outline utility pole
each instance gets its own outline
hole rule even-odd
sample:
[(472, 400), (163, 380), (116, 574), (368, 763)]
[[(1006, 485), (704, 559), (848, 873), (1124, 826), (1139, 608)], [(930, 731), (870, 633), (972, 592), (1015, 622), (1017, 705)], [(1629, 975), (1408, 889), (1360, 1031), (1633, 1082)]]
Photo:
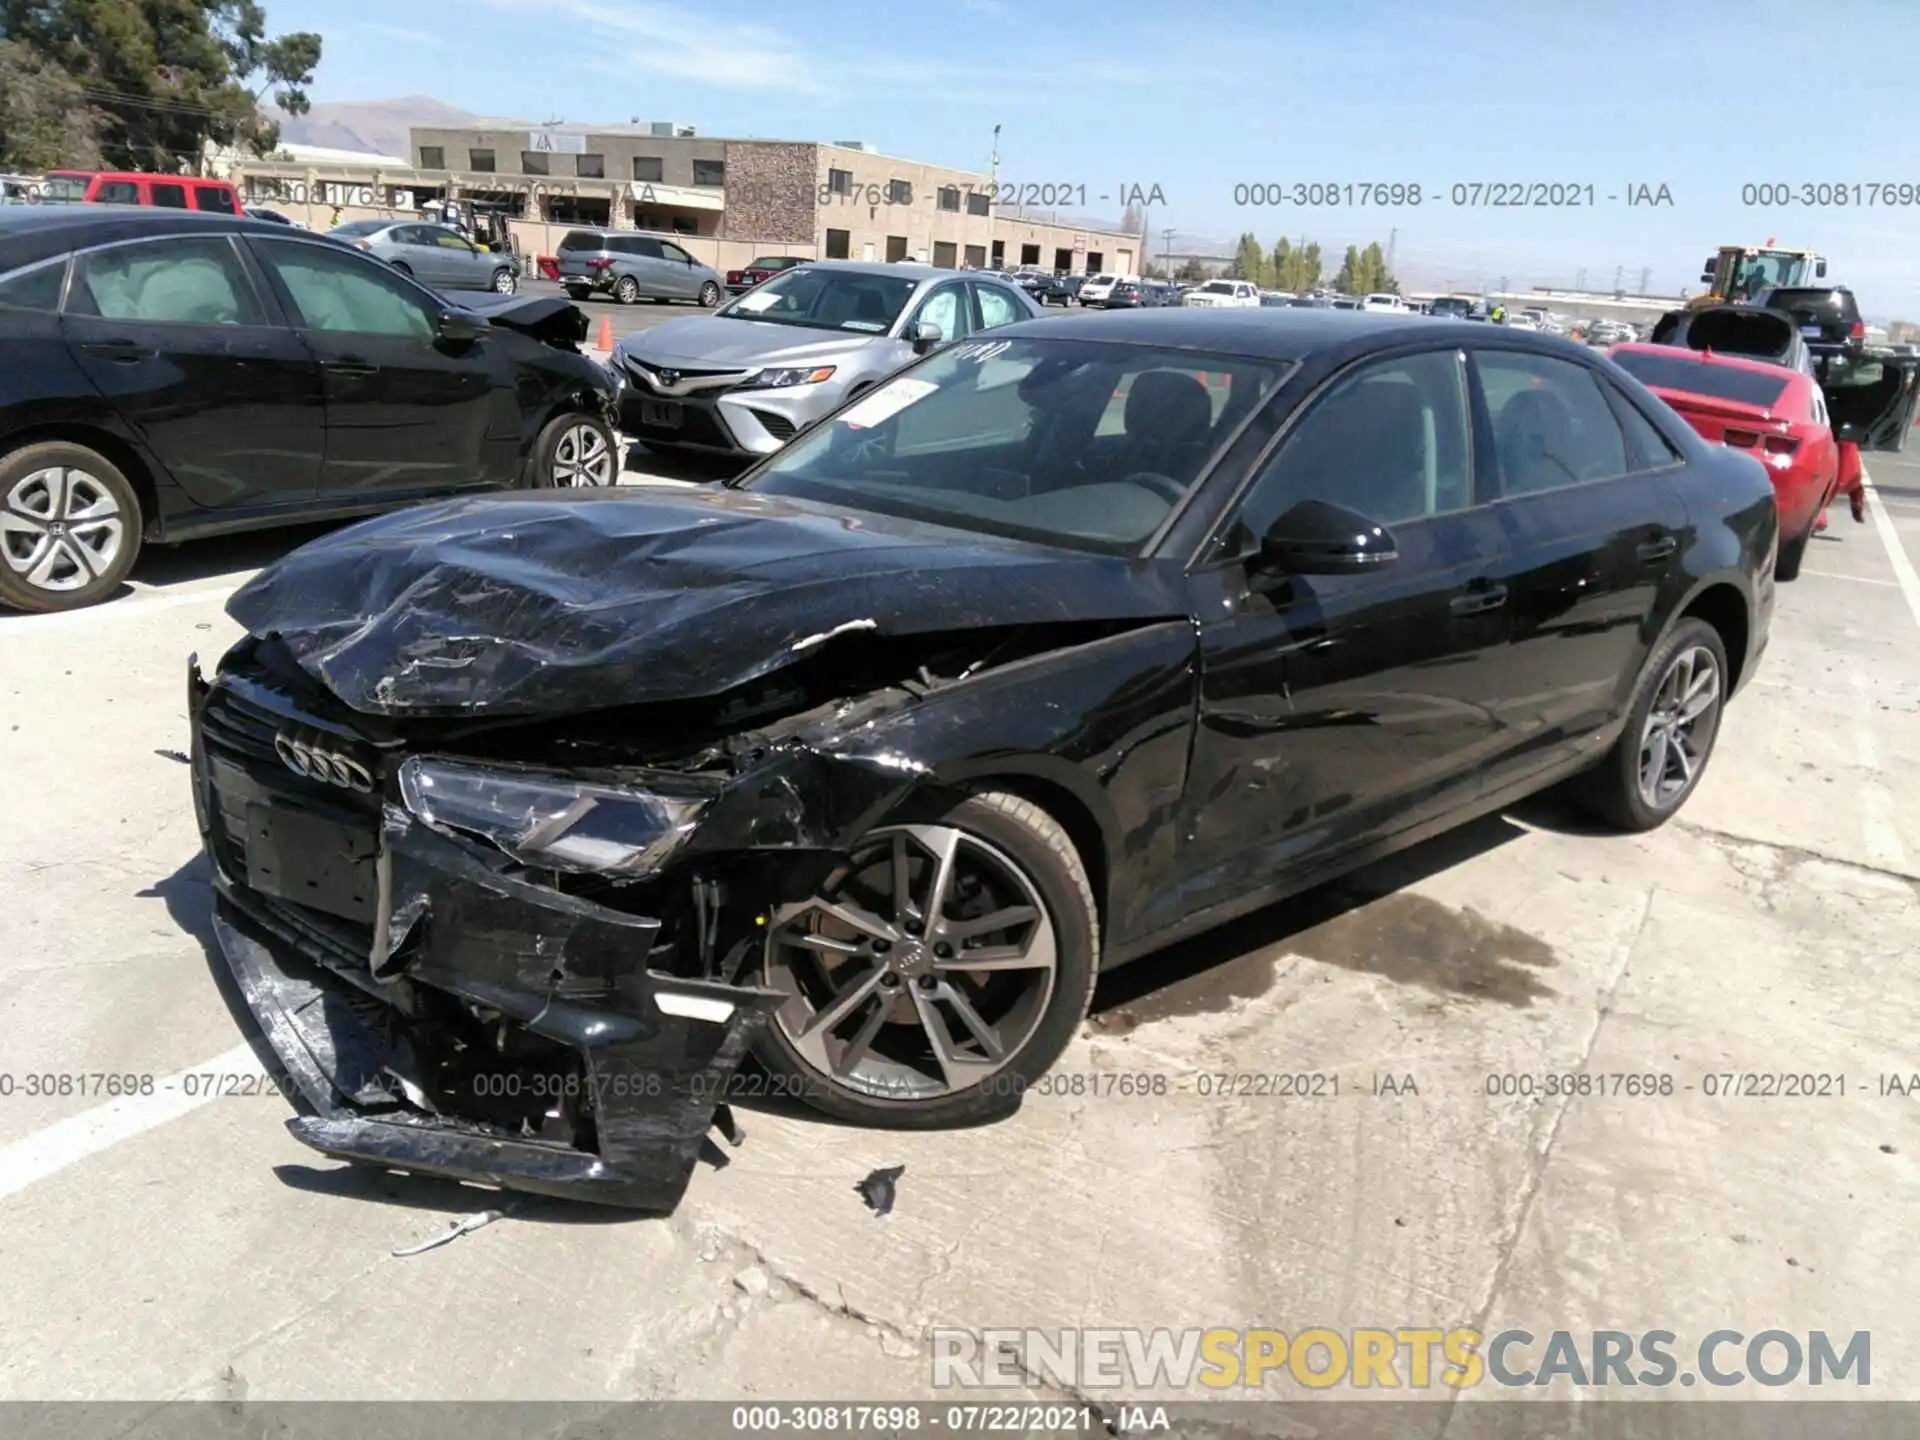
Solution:
[(1583, 267), (1577, 271), (1575, 289), (1582, 291), (1586, 290), (1587, 278), (1587, 269)]
[(1623, 284), (1624, 266), (1617, 266), (1614, 287), (1614, 291), (1617, 295), (1622, 292)]
[(1166, 227), (1162, 229), (1163, 245), (1163, 261), (1169, 281), (1174, 277), (1171, 264), (1171, 242), (1176, 232), (1174, 227)]
[(999, 139), (1002, 127), (997, 123), (993, 128), (993, 137), (990, 161), (989, 217), (987, 254), (988, 264), (993, 264), (993, 248), (997, 223), (997, 203), (998, 191), (997, 180), (999, 161)]
[(1386, 266), (1389, 277), (1393, 275), (1395, 257), (1397, 246), (1397, 227), (1390, 230), (1390, 237), (1386, 255)]
[(1642, 268), (1637, 294), (1644, 295), (1649, 293), (1651, 266), (1646, 266)]

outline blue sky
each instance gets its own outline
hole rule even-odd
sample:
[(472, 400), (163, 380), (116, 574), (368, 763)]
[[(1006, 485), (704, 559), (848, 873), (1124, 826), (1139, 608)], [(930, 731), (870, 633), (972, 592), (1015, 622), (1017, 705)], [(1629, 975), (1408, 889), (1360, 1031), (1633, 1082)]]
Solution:
[[(266, 0), (272, 29), (319, 29), (327, 43), (315, 100), (364, 100), (423, 93), (475, 112), (573, 121), (676, 120), (712, 135), (869, 140), (888, 153), (985, 170), (999, 123), (1001, 181), (1086, 187), (1091, 211), (1123, 185), (1159, 186), (1167, 201), (1149, 221), (1191, 235), (1309, 235), (1331, 251), (1391, 234), (1402, 266), (1461, 284), (1533, 281), (1610, 285), (1618, 268), (1631, 288), (1649, 266), (1656, 288), (1695, 283), (1699, 260), (1720, 243), (1778, 241), (1820, 247), (1871, 314), (1920, 317), (1919, 3), (1901, 0), (1381, 0), (1143, 3), (1132, 0), (937, 0), (931, 4), (822, 0), (800, 6), (604, 0)], [(1428, 194), (1420, 208), (1236, 206), (1237, 184), (1419, 182)], [(1455, 185), (1502, 180), (1594, 186), (1593, 209), (1459, 208), (1431, 199)], [(1907, 185), (1909, 204), (1766, 208), (1743, 204), (1743, 184)], [(1629, 207), (1629, 186), (1669, 189), (1671, 205)]]

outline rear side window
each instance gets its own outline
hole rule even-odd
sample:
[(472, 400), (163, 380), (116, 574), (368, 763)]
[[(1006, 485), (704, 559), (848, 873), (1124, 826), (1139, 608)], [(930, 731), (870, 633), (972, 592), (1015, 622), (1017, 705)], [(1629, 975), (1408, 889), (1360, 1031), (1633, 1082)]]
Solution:
[(1791, 372), (1783, 372), (1779, 377), (1749, 369), (1691, 359), (1683, 354), (1661, 355), (1630, 351), (1614, 354), (1611, 358), (1644, 385), (1770, 408), (1776, 405), (1787, 388)]
[(1632, 461), (1636, 469), (1658, 469), (1684, 462), (1684, 456), (1628, 397), (1624, 396), (1614, 387), (1609, 387), (1633, 454)]
[(151, 187), (153, 205), (160, 207), (187, 209), (187, 193), (185, 185), (156, 182)]
[(57, 311), (67, 262), (63, 258), (38, 265), (0, 280), (0, 307), (42, 312)]
[(596, 251), (604, 248), (602, 236), (594, 232), (574, 231), (566, 234), (561, 241), (556, 253), (568, 251)]
[(266, 322), (250, 281), (230, 243), (221, 239), (197, 237), (157, 240), (121, 246), (76, 257), (75, 276), (67, 307), (69, 314), (145, 323), (231, 325), (261, 325)]
[(196, 187), (194, 192), (195, 208), (204, 211), (231, 215), (235, 213), (235, 207), (230, 193), (222, 187), (208, 185)]
[(1510, 351), (1482, 350), (1475, 357), (1486, 404), (1494, 426), (1495, 444), (1506, 496), (1535, 494), (1618, 477), (1629, 472), (1625, 437), (1596, 377), (1582, 365), (1551, 357)]
[(140, 204), (139, 187), (134, 182), (120, 181), (104, 181), (99, 184), (94, 199), (96, 203), (109, 204)]
[(635, 237), (624, 242), (624, 247), (628, 252), (640, 257), (657, 259), (664, 258), (662, 245), (659, 240), (647, 237)]

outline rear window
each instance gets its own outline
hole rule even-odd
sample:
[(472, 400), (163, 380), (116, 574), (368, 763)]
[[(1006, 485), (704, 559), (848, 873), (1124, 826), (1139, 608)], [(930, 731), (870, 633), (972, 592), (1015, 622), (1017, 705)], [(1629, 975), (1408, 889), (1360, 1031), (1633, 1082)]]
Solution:
[(596, 251), (605, 248), (605, 241), (600, 233), (584, 231), (574, 231), (568, 233), (557, 248), (556, 253), (568, 251)]
[(1659, 355), (1629, 351), (1610, 357), (1644, 385), (1769, 408), (1775, 406), (1789, 384), (1790, 374), (1777, 377), (1739, 367), (1718, 365), (1677, 355)]

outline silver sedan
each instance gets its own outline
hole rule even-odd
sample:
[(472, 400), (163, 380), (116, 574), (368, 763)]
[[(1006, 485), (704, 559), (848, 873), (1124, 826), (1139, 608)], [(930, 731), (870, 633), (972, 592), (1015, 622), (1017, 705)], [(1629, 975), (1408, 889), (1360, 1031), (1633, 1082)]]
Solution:
[(621, 382), (620, 429), (650, 446), (738, 455), (771, 454), (802, 430), (919, 357), (941, 347), (1006, 325), (1047, 314), (1020, 286), (997, 276), (913, 264), (814, 261), (783, 271), (710, 315), (689, 316), (625, 337), (615, 348), (613, 369)]
[(437, 290), (486, 290), (510, 295), (517, 290), (518, 270), (513, 256), (484, 249), (448, 226), (416, 221), (392, 220), (360, 220), (334, 228), (329, 235), (391, 264), (394, 268)]

